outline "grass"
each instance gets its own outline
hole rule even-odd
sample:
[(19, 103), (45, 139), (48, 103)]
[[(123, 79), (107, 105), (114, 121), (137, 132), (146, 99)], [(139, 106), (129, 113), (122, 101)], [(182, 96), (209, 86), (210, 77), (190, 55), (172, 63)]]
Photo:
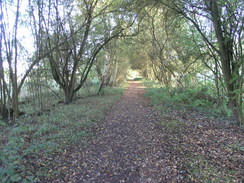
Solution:
[(49, 112), (39, 116), (35, 115), (29, 115), (21, 117), (16, 125), (9, 126), (5, 123), (1, 122), (0, 129), (0, 134), (4, 134), (4, 138), (0, 140), (0, 179), (2, 183), (17, 182), (34, 182), (42, 177), (47, 175), (50, 170), (49, 167), (51, 157), (59, 155), (57, 154), (67, 148), (70, 144), (75, 145), (85, 146), (88, 140), (92, 138), (94, 134), (94, 129), (98, 123), (102, 121), (106, 112), (109, 110), (116, 100), (118, 100), (123, 92), (123, 88), (107, 88), (103, 96), (93, 96), (80, 99), (68, 105), (59, 104)]

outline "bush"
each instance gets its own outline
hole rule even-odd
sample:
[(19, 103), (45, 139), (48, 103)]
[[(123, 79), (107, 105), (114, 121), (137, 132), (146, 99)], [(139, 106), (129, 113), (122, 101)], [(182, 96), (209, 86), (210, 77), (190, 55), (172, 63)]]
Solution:
[(0, 119), (0, 127), (3, 127), (7, 125), (2, 121)]
[(212, 88), (211, 86), (207, 86), (201, 85), (193, 87), (182, 87), (178, 88), (170, 87), (163, 87), (158, 84), (154, 82), (147, 82), (144, 84), (148, 87), (146, 91), (146, 96), (150, 97), (151, 98), (153, 103), (156, 104), (160, 104), (165, 107), (171, 107), (191, 109), (195, 109), (195, 110), (208, 112), (212, 115), (222, 115), (230, 117), (231, 116), (231, 112), (227, 105), (227, 99), (223, 97), (221, 99), (217, 97), (215, 93), (216, 93)]

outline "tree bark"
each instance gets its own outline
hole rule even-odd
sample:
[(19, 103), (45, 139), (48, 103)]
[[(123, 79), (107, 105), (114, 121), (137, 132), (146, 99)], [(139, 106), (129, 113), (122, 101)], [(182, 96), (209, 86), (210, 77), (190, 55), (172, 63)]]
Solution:
[(239, 88), (237, 83), (235, 83), (235, 81), (234, 77), (238, 77), (238, 67), (236, 67), (234, 62), (233, 61), (233, 49), (232, 45), (233, 40), (229, 37), (224, 36), (223, 33), (221, 26), (221, 19), (218, 8), (218, 4), (217, 4), (216, 0), (211, 0), (210, 3), (210, 10), (215, 32), (217, 39), (219, 47), (219, 54), (221, 62), (223, 75), (225, 81), (228, 94), (229, 102), (234, 116), (239, 123), (242, 123), (241, 110), (242, 110), (238, 100), (238, 94), (236, 94), (236, 90)]
[(111, 59), (109, 53), (110, 55), (109, 50), (107, 46), (105, 49), (105, 59), (103, 71), (102, 79), (99, 89), (98, 93), (99, 93), (104, 89), (102, 88), (106, 87), (109, 82), (108, 83), (109, 75), (109, 71), (111, 63)]
[(115, 65), (115, 69), (114, 69), (111, 83), (112, 86), (116, 86), (117, 84), (117, 78), (119, 66), (118, 62), (116, 62)]

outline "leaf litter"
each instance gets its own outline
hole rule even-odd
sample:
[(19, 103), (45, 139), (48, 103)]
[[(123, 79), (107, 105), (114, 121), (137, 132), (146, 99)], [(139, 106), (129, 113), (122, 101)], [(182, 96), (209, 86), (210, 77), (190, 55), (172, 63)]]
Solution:
[(141, 83), (135, 82), (130, 82), (128, 87), (121, 99), (114, 105), (104, 120), (95, 130), (96, 136), (85, 145), (75, 146), (72, 145), (53, 159), (52, 169), (48, 172), (51, 174), (39, 182), (102, 183), (151, 183), (214, 182), (243, 182), (244, 173), (243, 142), (243, 129), (230, 124), (222, 123), (217, 123), (213, 120), (203, 116), (198, 116), (192, 113), (183, 113), (176, 110), (168, 111), (163, 114), (159, 111), (149, 104), (149, 99), (144, 97), (144, 90)]

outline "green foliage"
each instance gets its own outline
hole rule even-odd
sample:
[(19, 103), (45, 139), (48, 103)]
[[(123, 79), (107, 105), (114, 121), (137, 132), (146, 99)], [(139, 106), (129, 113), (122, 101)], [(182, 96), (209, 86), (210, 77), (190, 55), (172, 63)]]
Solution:
[(38, 135), (42, 136), (43, 135), (48, 134), (46, 133), (50, 133), (54, 131), (55, 131), (56, 127), (56, 126), (50, 123), (49, 123), (45, 122), (47, 123), (42, 124), (39, 128), (35, 134)]
[(3, 127), (7, 125), (2, 121), (0, 119), (0, 127)]
[(223, 115), (228, 117), (231, 116), (231, 112), (227, 105), (227, 99), (224, 97), (220, 100), (216, 94), (215, 95), (216, 92), (210, 84), (209, 85), (205, 85), (189, 86), (176, 88), (172, 87), (163, 87), (158, 84), (154, 82), (146, 82), (145, 84), (148, 88), (146, 94), (147, 96), (151, 98), (154, 104), (163, 105), (161, 106), (168, 107), (181, 108), (190, 109), (194, 109), (200, 111), (207, 112), (212, 115), (215, 116), (219, 115)]
[(15, 135), (16, 136), (24, 134), (30, 133), (35, 130), (33, 126), (29, 126), (21, 125), (19, 126), (17, 126), (13, 128), (12, 129), (10, 132), (11, 135)]
[(234, 144), (231, 144), (227, 146), (227, 147), (233, 151), (240, 151), (244, 152), (244, 146), (242, 144), (238, 143)]
[(123, 92), (123, 88), (107, 88), (104, 95), (83, 98), (74, 102), (69, 105), (65, 105), (61, 104), (53, 108), (49, 113), (45, 113), (42, 115), (37, 116), (32, 114), (31, 116), (23, 116), (15, 126), (9, 126), (0, 132), (6, 134), (6, 142), (0, 142), (0, 177), (1, 183), (18, 182), (34, 182), (42, 177), (47, 176), (48, 170), (49, 172), (50, 158), (61, 151), (68, 148), (69, 145), (82, 145), (93, 136), (93, 130), (98, 122), (102, 121), (104, 114), (121, 95)]
[(58, 145), (57, 143), (46, 141), (48, 142), (41, 142), (38, 141), (31, 143), (29, 147), (23, 151), (24, 155), (29, 155), (33, 153), (43, 153), (48, 155), (50, 153), (57, 152), (58, 150)]
[(196, 182), (203, 183), (208, 182), (212, 183), (227, 182), (232, 182), (233, 172), (231, 172), (225, 171), (225, 174), (223, 174), (223, 170), (221, 171), (219, 171), (218, 167), (217, 167), (204, 157), (199, 155), (198, 155), (196, 156), (195, 156), (190, 159), (189, 160), (186, 166), (188, 167), (188, 173), (187, 178), (189, 182)]
[(143, 79), (141, 78), (138, 77), (134, 78), (134, 81), (141, 81)]
[[(76, 96), (79, 97), (88, 97), (92, 95), (95, 95), (96, 94), (98, 90), (100, 85), (99, 86), (99, 81), (95, 79), (94, 79), (90, 81), (88, 81), (86, 82), (83, 88), (82, 88), (77, 92)], [(91, 74), (94, 74), (92, 71)], [(95, 75), (94, 78), (96, 78)]]
[(123, 94), (124, 88), (125, 87), (106, 87), (105, 89), (104, 87), (104, 92), (103, 90), (104, 94), (111, 95), (119, 95), (117, 94), (122, 95)]
[(17, 182), (21, 180), (21, 182), (34, 182), (34, 178), (32, 174), (28, 169), (28, 167), (25, 167), (24, 164), (25, 162), (22, 151), (24, 148), (25, 142), (24, 138), (19, 137), (15, 136), (11, 136), (13, 137), (10, 137), (8, 142), (1, 152), (0, 153), (0, 164), (4, 165), (0, 168), (0, 176), (1, 182), (5, 183), (10, 182)]

